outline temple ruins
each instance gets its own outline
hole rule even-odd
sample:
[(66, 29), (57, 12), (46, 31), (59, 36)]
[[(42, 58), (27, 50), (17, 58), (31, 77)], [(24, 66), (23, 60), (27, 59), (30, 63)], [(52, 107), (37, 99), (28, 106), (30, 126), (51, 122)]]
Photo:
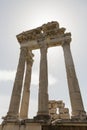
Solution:
[(69, 109), (65, 107), (65, 103), (61, 100), (56, 101), (54, 100), (50, 100), (48, 104), (49, 104), (49, 113), (51, 117), (52, 122), (53, 120), (64, 119), (70, 119)]
[[(80, 90), (79, 85), (76, 74), (73, 60), (70, 48), (70, 44), (72, 39), (71, 36), (71, 32), (67, 33), (65, 28), (59, 26), (59, 23), (55, 21), (51, 21), (53, 22), (48, 22), (48, 23), (34, 29), (27, 31), (21, 33), (17, 35), (17, 39), (20, 45), (20, 53), (18, 65), (15, 79), (12, 94), (8, 112), (7, 113), (3, 120), (4, 123), (20, 121), (28, 120), (29, 119), (28, 114), (30, 95), (31, 78), (32, 74), (32, 68), (34, 60), (33, 59), (34, 55), (31, 50), (39, 49), (40, 51), (40, 62), (39, 79), (39, 83), (38, 102), (38, 108), (37, 115), (33, 118), (33, 122), (38, 122), (42, 121), (47, 123), (51, 121), (51, 117), (54, 121), (55, 119), (82, 120), (80, 121), (86, 120), (86, 112), (85, 112), (83, 103)], [(48, 74), (47, 55), (47, 51), (50, 47), (54, 47), (55, 46), (61, 46), (63, 50), (66, 70), (67, 80), (71, 105), (72, 112), (70, 117), (69, 108), (65, 108), (63, 101), (49, 101), (48, 88)], [(59, 114), (55, 113), (58, 108), (59, 110)], [(23, 91), (23, 95), (22, 92), (22, 88), (24, 88)], [(22, 97), (22, 102), (21, 99), (21, 95)], [(39, 129), (35, 129), (35, 130), (39, 130), (40, 128)], [(28, 129), (29, 128), (25, 129), (28, 130)], [(24, 85), (23, 83), (24, 80)], [(3, 129), (6, 130), (8, 129)]]

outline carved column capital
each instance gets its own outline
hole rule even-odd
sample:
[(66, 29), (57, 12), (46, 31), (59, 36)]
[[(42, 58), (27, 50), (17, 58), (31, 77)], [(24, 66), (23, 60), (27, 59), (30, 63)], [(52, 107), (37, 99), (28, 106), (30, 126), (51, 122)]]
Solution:
[(48, 47), (47, 42), (43, 41), (38, 43), (40, 48), (40, 53), (43, 54), (41, 53), (45, 54), (47, 53), (47, 51)]
[(69, 39), (62, 41), (62, 42), (61, 46), (64, 47), (62, 46), (69, 45), (70, 46), (71, 39)]
[(21, 50), (22, 56), (26, 57), (28, 49), (26, 48), (28, 47), (22, 47), (20, 48)]
[(31, 68), (34, 60), (33, 59), (34, 55), (31, 50), (28, 50), (27, 53), (26, 59), (27, 65), (31, 66)]

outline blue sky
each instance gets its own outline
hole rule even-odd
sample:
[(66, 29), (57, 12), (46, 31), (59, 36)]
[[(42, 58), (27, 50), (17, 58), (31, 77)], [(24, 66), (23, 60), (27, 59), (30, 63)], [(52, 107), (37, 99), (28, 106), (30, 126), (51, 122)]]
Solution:
[[(87, 0), (33, 0), (0, 0), (0, 54), (0, 117), (5, 116), (8, 110), (9, 102), (10, 102), (11, 94), (15, 76), (16, 69), (17, 67), (20, 49), (19, 43), (17, 42), (16, 35), (20, 33), (42, 25), (43, 24), (52, 21), (57, 21), (60, 23), (60, 27), (64, 27), (66, 28), (66, 32), (71, 32), (72, 36), (71, 49), (75, 66), (78, 79), (84, 104), (85, 109), (87, 112), (87, 93), (86, 95), (87, 89), (87, 53), (87, 35), (86, 31), (87, 27)], [(58, 100), (62, 100), (65, 102), (66, 106), (70, 108), (70, 104), (68, 91), (68, 87), (66, 77), (65, 65), (64, 62), (63, 51), (61, 47), (55, 47), (57, 48), (52, 48), (48, 49), (48, 61), (49, 83), (49, 98), (52, 99)], [(39, 51), (33, 51), (34, 55), (35, 55), (34, 60), (32, 77), (31, 90), (31, 94), (29, 114), (30, 117), (35, 116), (37, 111), (37, 97), (38, 93), (39, 65), (39, 60), (40, 58)]]

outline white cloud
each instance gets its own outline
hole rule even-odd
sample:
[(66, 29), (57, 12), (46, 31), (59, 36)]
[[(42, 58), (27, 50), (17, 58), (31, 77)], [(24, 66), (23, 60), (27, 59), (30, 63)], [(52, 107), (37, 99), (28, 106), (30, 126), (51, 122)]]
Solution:
[[(39, 84), (39, 76), (38, 72), (34, 72), (33, 74), (32, 72), (32, 79), (31, 84), (35, 85)], [(52, 85), (56, 83), (57, 82), (56, 78), (55, 78), (50, 74), (49, 73), (48, 79), (49, 85)]]
[(37, 101), (32, 99), (30, 100), (29, 109), (29, 113), (28, 114), (29, 118), (32, 118), (37, 115), (38, 105)]
[(49, 75), (49, 85), (52, 85), (56, 83), (57, 81), (58, 80), (51, 75)]
[(0, 70), (0, 81), (10, 81), (14, 80), (15, 76), (15, 71), (8, 70), (10, 71), (4, 70)]
[(2, 117), (6, 116), (6, 114), (8, 110), (9, 104), (10, 96), (4, 95), (5, 96), (1, 95), (0, 96), (0, 124), (2, 121)]
[[(10, 71), (6, 70), (0, 70), (0, 81), (13, 81), (15, 79), (15, 75), (16, 71), (14, 71), (8, 70)], [(31, 83), (32, 85), (36, 85), (39, 84), (39, 76), (38, 72), (32, 72), (32, 76)], [(48, 78), (49, 82), (48, 80), (50, 86), (51, 85), (52, 85), (56, 83), (56, 78), (54, 78), (50, 73)]]

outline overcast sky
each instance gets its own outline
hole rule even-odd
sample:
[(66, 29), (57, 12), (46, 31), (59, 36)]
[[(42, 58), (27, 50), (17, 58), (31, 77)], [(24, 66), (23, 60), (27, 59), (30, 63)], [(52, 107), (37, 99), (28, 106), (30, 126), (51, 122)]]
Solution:
[[(0, 117), (5, 116), (8, 110), (9, 105), (12, 91), (12, 87), (13, 87), (16, 69), (18, 64), (20, 48), (19, 44), (16, 38), (16, 35), (24, 31), (26, 31), (37, 27), (40, 26), (45, 23), (53, 21), (58, 21), (60, 25), (60, 27), (64, 27), (66, 28), (66, 32), (71, 32), (72, 36), (71, 49), (74, 62), (77, 75), (79, 82), (80, 87), (84, 105), (86, 112), (87, 110), (87, 57), (87, 5), (87, 0), (0, 0)], [(65, 102), (66, 106), (70, 108), (70, 101), (68, 92), (68, 88), (66, 76), (65, 66), (64, 62), (63, 51), (61, 47), (57, 47), (55, 48), (49, 48), (48, 51), (48, 55), (49, 87), (49, 98), (55, 100), (62, 100)], [(37, 109), (37, 102), (39, 75), (39, 60), (40, 58), (39, 51), (33, 51), (34, 55), (35, 53), (34, 60), (32, 78), (31, 87), (30, 108), (29, 112), (29, 116), (31, 117), (36, 115)]]

